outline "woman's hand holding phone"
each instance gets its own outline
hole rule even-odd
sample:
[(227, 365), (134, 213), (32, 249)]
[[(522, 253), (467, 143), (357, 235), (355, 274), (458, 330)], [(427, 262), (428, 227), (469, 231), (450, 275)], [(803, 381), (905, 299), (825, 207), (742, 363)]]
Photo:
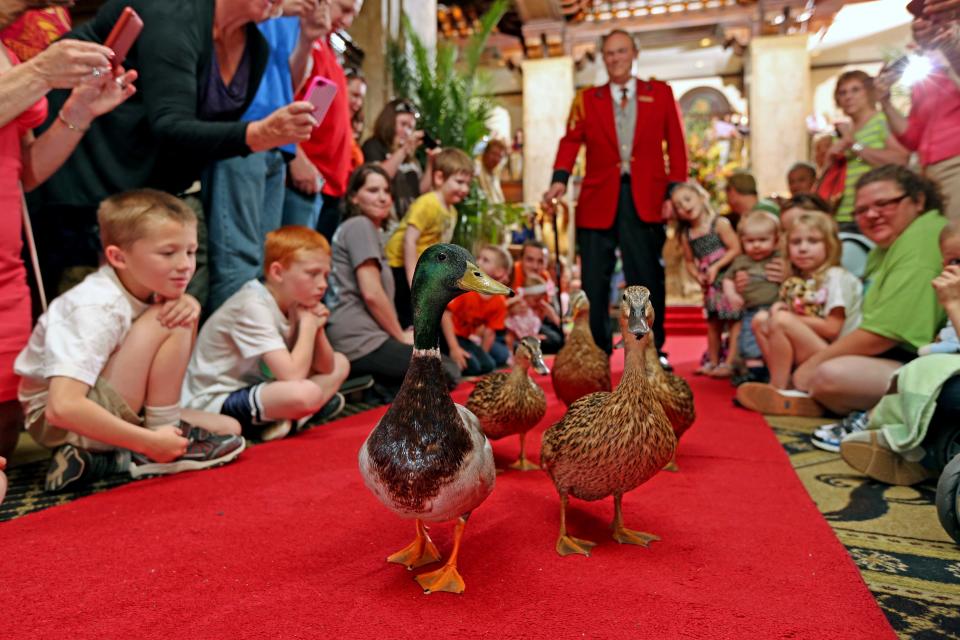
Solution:
[(113, 52), (106, 46), (96, 43), (70, 39), (64, 39), (53, 43), (39, 54), (24, 64), (31, 66), (35, 72), (46, 84), (51, 89), (71, 89), (83, 83), (90, 83), (95, 81), (93, 70), (98, 68), (107, 79), (110, 74), (103, 71), (110, 69)]
[(317, 122), (313, 115), (314, 107), (311, 103), (304, 101), (296, 101), (276, 110), (264, 119), (252, 122), (247, 126), (246, 141), (251, 150), (255, 152), (261, 151), (308, 140)]

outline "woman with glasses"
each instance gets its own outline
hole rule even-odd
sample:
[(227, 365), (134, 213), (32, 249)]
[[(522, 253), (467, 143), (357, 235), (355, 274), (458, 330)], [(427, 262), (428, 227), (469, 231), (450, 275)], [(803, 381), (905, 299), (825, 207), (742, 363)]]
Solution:
[(802, 364), (792, 376), (797, 391), (779, 392), (773, 388), (749, 408), (771, 414), (793, 415), (798, 404), (811, 405), (811, 398), (830, 411), (847, 417), (841, 423), (820, 429), (813, 440), (821, 439), (829, 450), (837, 451), (843, 436), (866, 426), (866, 411), (875, 405), (886, 392), (892, 373), (904, 363), (915, 358), (917, 348), (930, 342), (945, 321), (946, 315), (929, 283), (941, 273), (942, 260), (938, 237), (947, 220), (941, 215), (942, 199), (935, 184), (904, 167), (888, 165), (869, 171), (857, 181), (854, 215), (864, 235), (876, 245), (869, 255), (865, 274), (862, 320), (858, 328), (840, 338)]
[(404, 215), (409, 207), (421, 194), (431, 190), (430, 178), (432, 166), (432, 153), (428, 152), (426, 171), (421, 167), (415, 155), (416, 150), (424, 141), (425, 132), (416, 128), (419, 114), (415, 107), (408, 100), (396, 99), (387, 103), (375, 121), (373, 136), (361, 145), (365, 162), (378, 162), (390, 177), (394, 200), (394, 214), (387, 226), (387, 234)]

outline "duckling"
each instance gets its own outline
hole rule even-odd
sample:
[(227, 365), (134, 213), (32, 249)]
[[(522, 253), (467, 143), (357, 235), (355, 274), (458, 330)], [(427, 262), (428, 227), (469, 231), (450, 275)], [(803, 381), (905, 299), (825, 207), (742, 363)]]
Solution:
[(572, 296), (570, 302), (570, 311), (574, 321), (574, 326), (564, 345), (558, 353), (553, 364), (552, 380), (556, 396), (569, 406), (576, 400), (590, 393), (612, 390), (609, 357), (595, 342), (589, 326), (589, 315), (590, 303), (583, 291), (577, 291)]
[(511, 290), (490, 278), (476, 266), (467, 250), (455, 245), (437, 243), (424, 251), (417, 264), (411, 288), (414, 313), (414, 348), (410, 366), (393, 403), (366, 439), (359, 453), (359, 467), (366, 485), (384, 505), (399, 516), (416, 520), (416, 537), (410, 545), (388, 557), (386, 561), (405, 565), (410, 569), (441, 560), (438, 551), (427, 533), (424, 521), (439, 522), (457, 519), (453, 549), (444, 567), (415, 577), (425, 592), (446, 591), (461, 594), (466, 586), (457, 569), (457, 559), (465, 526), (470, 513), (489, 496), (494, 486), (495, 470), (492, 449), (475, 415), (467, 409), (453, 402), (446, 387), (439, 346), (440, 326), (443, 312), (449, 302), (466, 290), (489, 294), (512, 294)]
[(541, 465), (553, 480), (560, 497), (560, 531), (555, 550), (562, 556), (578, 553), (588, 555), (596, 543), (567, 535), (565, 514), (569, 495), (591, 501), (614, 495), (613, 538), (619, 542), (645, 546), (660, 538), (652, 534), (626, 529), (622, 517), (622, 496), (653, 477), (674, 456), (676, 437), (665, 411), (648, 381), (643, 352), (651, 346), (649, 291), (645, 287), (631, 286), (625, 289), (620, 306), (620, 325), (626, 352), (623, 376), (615, 391), (593, 393), (573, 403), (562, 419), (547, 430), (542, 438)]
[[(695, 420), (695, 408), (692, 390), (686, 380), (672, 373), (663, 370), (656, 348), (647, 348), (644, 353), (645, 365), (648, 381), (659, 400), (670, 422), (678, 441)], [(672, 471), (679, 471), (675, 457), (666, 465), (665, 470)], [(648, 325), (653, 326), (653, 320), (651, 316), (648, 320)]]
[(537, 373), (546, 374), (550, 372), (543, 360), (540, 341), (537, 337), (525, 337), (518, 342), (515, 351), (512, 372), (494, 373), (479, 380), (470, 395), (466, 405), (478, 418), (487, 437), (494, 440), (519, 433), (520, 443), (520, 452), (518, 460), (509, 466), (513, 469), (527, 471), (540, 468), (525, 457), (525, 436), (530, 429), (537, 425), (546, 413), (546, 399), (543, 389), (527, 374), (531, 364)]

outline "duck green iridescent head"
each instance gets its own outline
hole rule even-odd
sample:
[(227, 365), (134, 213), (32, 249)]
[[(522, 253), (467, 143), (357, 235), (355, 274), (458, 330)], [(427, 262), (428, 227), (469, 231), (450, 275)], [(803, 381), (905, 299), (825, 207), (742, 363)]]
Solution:
[(477, 267), (471, 254), (460, 246), (449, 244), (436, 244), (425, 250), (418, 260), (411, 287), (414, 324), (415, 345), (416, 349), (433, 349), (439, 345), (439, 329), (443, 312), (450, 301), (462, 294), (469, 291), (493, 295), (513, 295), (513, 291), (490, 277)]
[(650, 302), (650, 293), (647, 288), (640, 286), (630, 286), (625, 288), (621, 298), (620, 311), (620, 321), (621, 331), (624, 337), (628, 331), (639, 340), (650, 333), (653, 316), (652, 304)]

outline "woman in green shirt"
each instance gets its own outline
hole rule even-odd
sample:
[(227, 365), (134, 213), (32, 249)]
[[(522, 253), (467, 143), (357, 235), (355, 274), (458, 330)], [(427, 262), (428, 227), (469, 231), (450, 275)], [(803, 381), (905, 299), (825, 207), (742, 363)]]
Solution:
[(938, 237), (947, 220), (941, 214), (942, 198), (935, 184), (902, 166), (887, 165), (868, 172), (857, 181), (854, 215), (864, 235), (876, 244), (867, 259), (861, 325), (809, 358), (794, 372), (793, 381), (797, 391), (781, 392), (768, 385), (751, 385), (749, 398), (738, 392), (737, 399), (747, 408), (778, 415), (819, 415), (824, 407), (840, 415), (866, 410), (875, 405), (887, 390), (891, 374), (905, 362), (915, 357), (917, 347), (930, 342), (947, 318), (930, 283), (942, 270)]
[(833, 162), (846, 161), (846, 175), (842, 197), (837, 205), (835, 216), (841, 231), (858, 233), (857, 225), (852, 215), (857, 181), (872, 168), (888, 164), (907, 165), (909, 153), (890, 132), (885, 115), (877, 110), (872, 78), (863, 71), (854, 70), (842, 73), (838, 79), (834, 95), (837, 106), (850, 118), (850, 122), (839, 122), (836, 127), (838, 134), (828, 152)]

